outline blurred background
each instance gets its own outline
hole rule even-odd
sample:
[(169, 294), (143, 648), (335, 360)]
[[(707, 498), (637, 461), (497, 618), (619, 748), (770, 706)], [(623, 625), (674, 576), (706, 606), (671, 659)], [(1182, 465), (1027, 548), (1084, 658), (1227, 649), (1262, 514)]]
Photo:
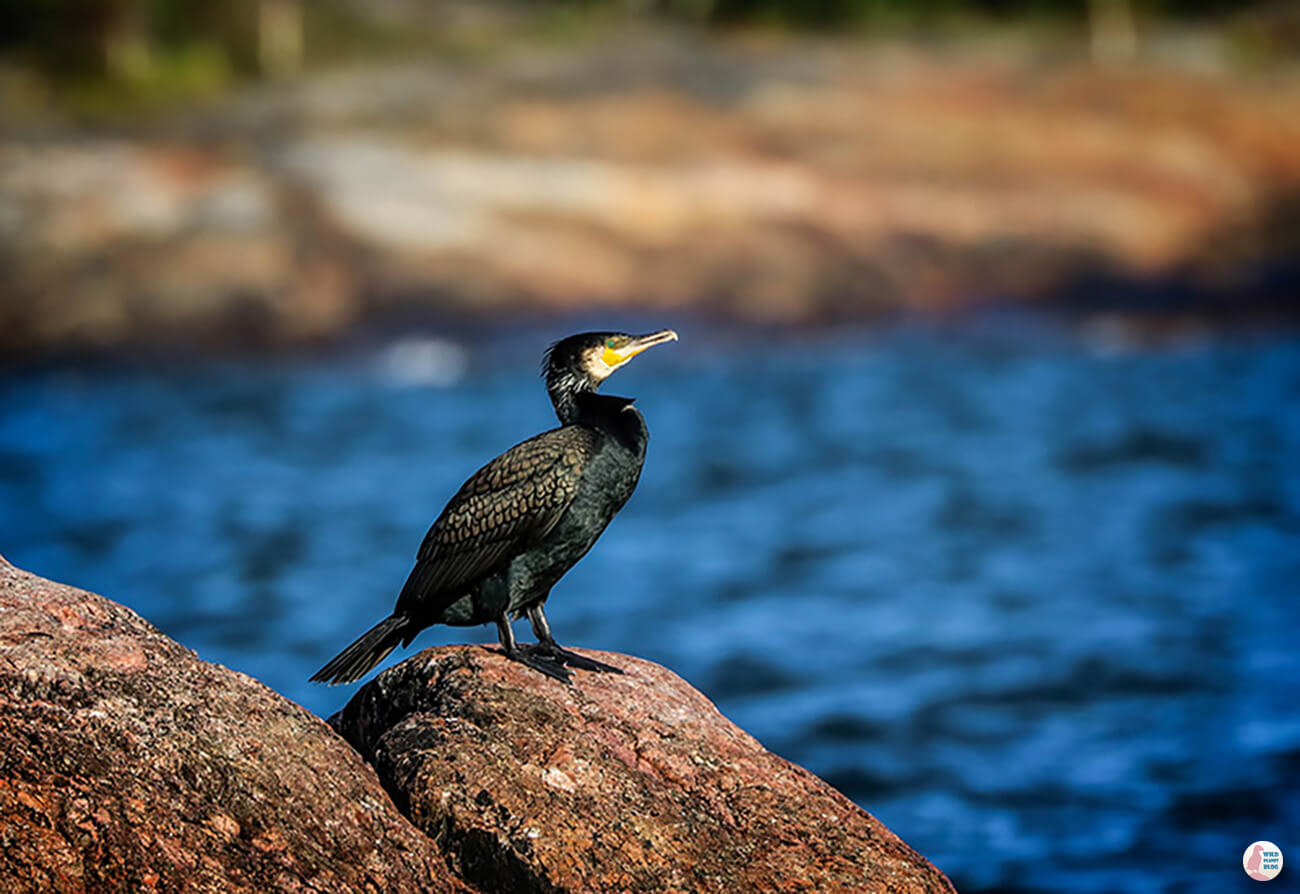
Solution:
[[(490, 457), (555, 422), (535, 370), (544, 346), (572, 330), (677, 328), (681, 342), (637, 358), (605, 390), (636, 395), (653, 434), (641, 488), (590, 555), (557, 586), (548, 609), (561, 642), (637, 654), (676, 669), (766, 745), (828, 779), (945, 870), (963, 892), (1223, 892), (1247, 885), (1240, 854), (1255, 839), (1295, 845), (1300, 796), (1300, 18), (1296, 3), (983, 0), (675, 0), (612, 2), (0, 0), (0, 552), (20, 566), (121, 600), (204, 657), (246, 672), (326, 717), (352, 692), (307, 685), (307, 675), (390, 609), (427, 526), (465, 477)], [(434, 628), (417, 645), (494, 640), (493, 630)]]

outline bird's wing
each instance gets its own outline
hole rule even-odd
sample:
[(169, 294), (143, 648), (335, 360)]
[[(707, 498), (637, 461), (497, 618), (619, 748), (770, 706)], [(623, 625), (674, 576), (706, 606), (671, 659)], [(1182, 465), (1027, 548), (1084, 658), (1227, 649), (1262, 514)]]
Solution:
[(496, 570), (551, 531), (575, 497), (583, 466), (595, 451), (597, 433), (579, 425), (547, 431), (518, 445), (490, 462), (468, 479), (429, 529), (397, 604), (398, 614), (418, 606), (423, 612), (440, 610), (438, 602), (457, 599), (467, 588)]

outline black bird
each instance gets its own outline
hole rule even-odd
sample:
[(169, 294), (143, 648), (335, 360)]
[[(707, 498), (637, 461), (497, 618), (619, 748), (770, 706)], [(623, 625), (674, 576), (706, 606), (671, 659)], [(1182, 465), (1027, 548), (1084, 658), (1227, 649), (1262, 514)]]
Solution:
[[(485, 465), (462, 486), (429, 529), (392, 615), (373, 627), (317, 672), (311, 681), (342, 684), (360, 679), (400, 644), (406, 647), (422, 629), (437, 623), (462, 626), (495, 622), (506, 656), (567, 683), (572, 675), (564, 666), (602, 672), (622, 671), (561, 648), (552, 637), (543, 607), (553, 585), (587, 552), (634, 491), (642, 469), (648, 437), (645, 420), (629, 398), (597, 394), (597, 388), (605, 378), (645, 349), (678, 338), (671, 329), (639, 336), (607, 332), (575, 334), (552, 345), (543, 360), (544, 380), (561, 426), (524, 441)], [(510, 620), (527, 615), (539, 643), (533, 646), (517, 646)]]

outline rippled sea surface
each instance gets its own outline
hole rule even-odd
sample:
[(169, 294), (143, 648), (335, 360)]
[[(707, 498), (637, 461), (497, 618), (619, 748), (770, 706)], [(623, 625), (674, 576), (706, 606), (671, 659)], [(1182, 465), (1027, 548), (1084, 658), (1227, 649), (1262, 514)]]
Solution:
[[(962, 891), (1228, 891), (1251, 884), (1241, 872), (1241, 852), (1258, 838), (1300, 848), (1300, 339), (1294, 335), (1221, 336), (1129, 351), (1021, 320), (950, 330), (902, 330), (789, 340), (693, 332), (632, 362), (605, 390), (636, 395), (653, 433), (640, 489), (592, 552), (554, 590), (548, 611), (561, 642), (634, 653), (676, 669), (766, 745), (827, 778), (949, 873)], [(555, 423), (535, 372), (539, 350), (555, 333), (512, 334), (455, 345), (413, 343), (309, 363), (209, 364), (129, 370), (48, 370), (0, 378), (0, 550), (18, 565), (122, 600), (203, 657), (249, 673), (324, 716), (354, 691), (308, 685), (307, 675), (390, 609), (426, 527), (469, 472), (515, 442)], [(433, 628), (416, 645), (493, 640), (490, 629)]]

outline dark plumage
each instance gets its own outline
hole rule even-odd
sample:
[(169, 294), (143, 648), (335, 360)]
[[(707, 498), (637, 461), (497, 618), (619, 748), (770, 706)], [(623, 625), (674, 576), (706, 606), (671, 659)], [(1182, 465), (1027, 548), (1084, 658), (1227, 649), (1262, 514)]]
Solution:
[[(642, 416), (629, 398), (601, 395), (595, 390), (607, 376), (646, 348), (677, 338), (670, 329), (642, 336), (613, 333), (586, 333), (565, 338), (548, 349), (543, 366), (547, 388), (561, 426), (526, 440), (485, 465), (460, 488), (428, 531), (392, 614), (363, 635), (310, 678), (317, 682), (344, 683), (360, 679), (400, 644), (406, 647), (421, 630), (434, 624), (467, 625), (495, 622), (506, 656), (567, 682), (572, 675), (564, 666), (616, 673), (619, 669), (569, 652), (554, 642), (542, 607), (552, 587), (589, 549), (636, 488), (649, 436)], [(509, 621), (527, 615), (539, 642), (533, 646), (517, 646)]]

